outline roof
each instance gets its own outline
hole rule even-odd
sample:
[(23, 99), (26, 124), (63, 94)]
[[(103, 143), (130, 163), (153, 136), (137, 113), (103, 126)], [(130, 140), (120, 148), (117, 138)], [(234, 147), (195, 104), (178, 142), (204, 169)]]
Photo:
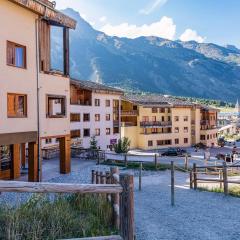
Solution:
[(43, 17), (47, 20), (51, 21), (59, 25), (74, 29), (76, 28), (76, 21), (73, 19), (65, 15), (59, 11), (55, 9), (55, 5), (54, 1), (42, 0), (8, 0), (19, 5)]
[(221, 111), (219, 109), (209, 106), (201, 104), (200, 103), (200, 107), (202, 110), (209, 111)]
[(156, 106), (157, 107), (161, 106), (178, 107), (191, 107), (195, 106), (194, 104), (188, 101), (180, 100), (180, 99), (168, 96), (160, 95), (150, 95), (152, 94), (145, 95), (137, 94), (134, 94), (130, 95), (126, 95), (122, 97), (122, 100), (130, 101), (131, 102), (138, 105), (144, 105), (142, 106), (152, 107)]
[(123, 91), (119, 89), (107, 86), (108, 85), (101, 84), (94, 82), (85, 80), (81, 80), (71, 79), (71, 84), (75, 85), (83, 89), (90, 90), (90, 91), (103, 92), (113, 94), (123, 95)]

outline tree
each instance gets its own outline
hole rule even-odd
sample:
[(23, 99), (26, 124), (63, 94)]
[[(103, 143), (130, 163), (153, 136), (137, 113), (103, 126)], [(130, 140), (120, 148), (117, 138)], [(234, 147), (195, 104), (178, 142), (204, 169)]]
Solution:
[(127, 137), (123, 137), (122, 139), (119, 139), (117, 144), (115, 146), (114, 144), (114, 149), (116, 153), (126, 153), (130, 150), (130, 146), (131, 142), (130, 141)]
[(93, 150), (97, 150), (98, 148), (97, 143), (98, 145), (98, 141), (96, 140), (96, 136), (95, 135), (91, 137), (90, 142), (90, 149)]

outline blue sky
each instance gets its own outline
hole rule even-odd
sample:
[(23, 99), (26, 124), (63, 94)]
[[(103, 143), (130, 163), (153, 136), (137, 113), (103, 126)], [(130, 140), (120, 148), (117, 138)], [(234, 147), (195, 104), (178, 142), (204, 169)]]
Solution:
[(195, 40), (199, 42), (213, 42), (221, 45), (232, 44), (240, 47), (240, 0), (56, 0), (58, 9), (63, 9), (67, 7), (71, 7), (80, 12), (81, 15), (97, 29), (103, 31), (108, 34), (133, 38), (143, 35), (146, 36), (153, 35), (166, 38), (173, 40), (180, 39), (184, 41), (191, 40)]

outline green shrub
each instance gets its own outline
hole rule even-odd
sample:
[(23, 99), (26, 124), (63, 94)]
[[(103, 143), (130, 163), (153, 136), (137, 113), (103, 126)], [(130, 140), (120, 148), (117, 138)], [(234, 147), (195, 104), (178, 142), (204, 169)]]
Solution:
[(130, 146), (131, 142), (130, 141), (127, 137), (123, 137), (122, 139), (119, 139), (117, 144), (115, 146), (114, 144), (114, 149), (116, 153), (126, 153), (130, 150)]

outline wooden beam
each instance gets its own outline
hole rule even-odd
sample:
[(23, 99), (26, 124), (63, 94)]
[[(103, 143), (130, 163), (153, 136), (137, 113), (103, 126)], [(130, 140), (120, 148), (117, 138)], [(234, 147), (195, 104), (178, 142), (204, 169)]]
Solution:
[(83, 194), (90, 193), (121, 193), (123, 189), (119, 184), (106, 184), (102, 185), (90, 184), (77, 184), (55, 183), (37, 183), (31, 182), (9, 181), (0, 181), (0, 192), (12, 192), (25, 193), (23, 192), (32, 193), (79, 193)]
[(15, 179), (19, 178), (21, 174), (20, 173), (21, 166), (20, 151), (20, 144), (14, 144), (13, 147), (13, 151), (12, 164), (11, 175), (11, 179)]
[(26, 132), (12, 133), (0, 134), (0, 145), (7, 145), (23, 143), (29, 142), (33, 142), (37, 140), (37, 132), (35, 131), (31, 132)]
[(24, 169), (26, 166), (26, 145), (27, 144), (23, 143), (21, 145), (21, 165)]
[(63, 29), (63, 46), (64, 68), (64, 74), (65, 76), (69, 76), (69, 75), (70, 70), (69, 72), (70, 67), (69, 60), (70, 56), (69, 55), (69, 29), (65, 27)]
[(66, 136), (59, 139), (60, 153), (60, 173), (65, 174), (67, 174), (71, 172), (71, 150), (70, 146), (71, 144), (71, 140), (69, 135)]
[(28, 168), (29, 166), (28, 175), (28, 181), (31, 182), (35, 182), (39, 181), (38, 161), (38, 149), (37, 144), (36, 142), (32, 142), (28, 144)]

